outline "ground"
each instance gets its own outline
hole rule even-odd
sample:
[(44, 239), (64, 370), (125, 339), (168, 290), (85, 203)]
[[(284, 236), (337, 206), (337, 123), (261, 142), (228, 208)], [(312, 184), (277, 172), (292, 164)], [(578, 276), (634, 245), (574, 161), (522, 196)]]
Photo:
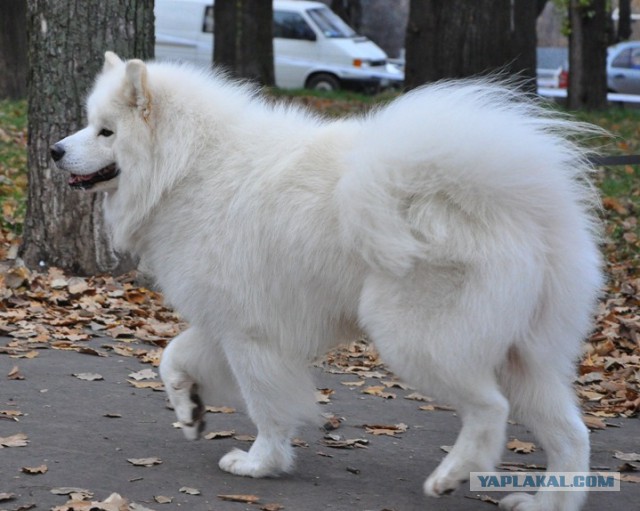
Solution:
[[(422, 481), (445, 454), (444, 450), (454, 442), (459, 425), (456, 412), (401, 385), (381, 367), (365, 345), (358, 343), (341, 352), (333, 362), (314, 369), (326, 425), (303, 428), (296, 441), (298, 460), (295, 472), (282, 478), (257, 480), (228, 475), (217, 468), (217, 460), (232, 447), (247, 448), (255, 429), (244, 413), (221, 404), (208, 412), (205, 439), (189, 443), (173, 425), (176, 419), (166, 403), (153, 363), (142, 362), (145, 357), (153, 361), (154, 345), (101, 337), (81, 343), (85, 350), (40, 349), (30, 358), (14, 358), (6, 352), (0, 359), (1, 389), (0, 410), (0, 443), (5, 447), (0, 454), (0, 509), (111, 510), (263, 510), (410, 511), (424, 509), (451, 511), (494, 509), (501, 493), (473, 494), (465, 484), (460, 491), (433, 502), (422, 494)], [(640, 423), (637, 419), (609, 418), (605, 429), (592, 430), (592, 469), (613, 471), (638, 464), (617, 459), (623, 453), (639, 462)], [(505, 449), (503, 470), (538, 470), (544, 466), (544, 454), (535, 444), (536, 440), (521, 425), (509, 424), (510, 448), (532, 452), (524, 454)], [(625, 471), (620, 493), (591, 493), (586, 511), (636, 509), (640, 496), (640, 477)], [(109, 507), (103, 502), (115, 492), (130, 503), (129, 507)], [(12, 339), (3, 338), (1, 344), (11, 344)], [(225, 496), (237, 496), (235, 501), (225, 500)]]

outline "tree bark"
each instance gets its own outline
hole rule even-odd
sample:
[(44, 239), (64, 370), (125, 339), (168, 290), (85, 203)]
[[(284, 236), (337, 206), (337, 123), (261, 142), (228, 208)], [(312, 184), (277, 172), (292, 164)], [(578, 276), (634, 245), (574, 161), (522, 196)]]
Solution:
[(361, 33), (363, 14), (363, 12), (361, 0), (332, 0), (330, 6), (331, 10), (339, 16), (350, 26), (357, 32)]
[(488, 73), (504, 67), (510, 59), (511, 0), (411, 0), (409, 18), (406, 37), (406, 54), (405, 85), (408, 90), (425, 83), (445, 78), (456, 78)]
[(619, 0), (618, 23), (616, 33), (616, 42), (626, 41), (630, 38), (632, 33), (631, 18), (631, 0)]
[(513, 23), (511, 29), (511, 37), (512, 59), (509, 65), (509, 70), (514, 73), (518, 73), (519, 77), (523, 80), (523, 86), (531, 92), (535, 93), (537, 90), (537, 36), (536, 23), (540, 10), (540, 6), (530, 0), (514, 0), (512, 4), (512, 17)]
[(214, 62), (226, 68), (238, 77), (247, 78), (264, 85), (274, 85), (275, 79), (273, 57), (272, 25), (273, 15), (272, 2), (263, 0), (217, 0), (214, 5)]
[(19, 99), (26, 97), (27, 91), (27, 46), (26, 13), (27, 9), (26, 0), (1, 0), (0, 5), (0, 98)]
[(28, 203), (21, 254), (28, 267), (57, 266), (77, 274), (92, 274), (125, 270), (132, 264), (122, 259), (113, 251), (103, 222), (102, 195), (79, 192), (69, 188), (66, 174), (55, 169), (49, 159), (49, 146), (85, 125), (84, 108), (85, 97), (103, 63), (105, 50), (114, 50), (123, 58), (149, 58), (153, 56), (154, 36), (153, 0), (83, 0), (28, 0), (27, 27), (29, 44), (28, 115), (29, 142), (28, 149), (29, 180)]
[(591, 0), (588, 5), (584, 5), (584, 1), (578, 0), (571, 0), (569, 13), (570, 25), (569, 51), (570, 73), (568, 96), (568, 106), (572, 109), (604, 109), (607, 105), (606, 56), (608, 38), (606, 0)]

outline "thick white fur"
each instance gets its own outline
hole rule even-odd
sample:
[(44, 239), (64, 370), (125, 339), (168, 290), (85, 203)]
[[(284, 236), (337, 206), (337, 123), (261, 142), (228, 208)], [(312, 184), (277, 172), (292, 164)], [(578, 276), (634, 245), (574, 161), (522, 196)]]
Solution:
[[(296, 427), (316, 415), (308, 361), (361, 331), (367, 332), (391, 368), (415, 388), (442, 396), (456, 406), (464, 424), (456, 445), (424, 484), (425, 493), (436, 497), (457, 487), (472, 470), (493, 470), (503, 448), (508, 413), (532, 428), (548, 456), (549, 471), (587, 471), (589, 440), (571, 389), (574, 367), (602, 282), (593, 218), (590, 211), (594, 204), (584, 152), (571, 138), (590, 128), (554, 116), (507, 87), (481, 80), (441, 83), (416, 90), (365, 117), (328, 122), (296, 107), (276, 105), (259, 97), (251, 88), (184, 66), (134, 61), (124, 64), (111, 53), (88, 101), (89, 128), (93, 134), (105, 127), (115, 132), (110, 155), (122, 172), (106, 199), (106, 214), (118, 247), (140, 255), (170, 300), (193, 326), (170, 344), (162, 361), (161, 373), (188, 438), (196, 437), (199, 420), (197, 393), (238, 389), (259, 432), (249, 452), (234, 450), (220, 460), (221, 469), (257, 478), (291, 470), (294, 457), (289, 443)], [(577, 511), (584, 499), (584, 494), (553, 492), (505, 497), (501, 508), (516, 511)], [(62, 141), (68, 158), (86, 151), (86, 139), (76, 134)]]

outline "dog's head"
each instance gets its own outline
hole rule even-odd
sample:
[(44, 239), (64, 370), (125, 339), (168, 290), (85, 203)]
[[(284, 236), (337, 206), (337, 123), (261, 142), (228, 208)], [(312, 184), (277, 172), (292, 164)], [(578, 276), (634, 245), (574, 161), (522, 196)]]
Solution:
[(148, 130), (147, 123), (151, 106), (151, 98), (147, 85), (147, 68), (141, 60), (122, 61), (117, 55), (106, 51), (104, 67), (87, 101), (88, 125), (83, 129), (50, 146), (51, 157), (59, 169), (69, 172), (69, 185), (74, 188), (95, 191), (115, 191), (118, 187), (120, 173), (126, 162), (119, 161), (117, 146), (133, 143), (132, 133)]

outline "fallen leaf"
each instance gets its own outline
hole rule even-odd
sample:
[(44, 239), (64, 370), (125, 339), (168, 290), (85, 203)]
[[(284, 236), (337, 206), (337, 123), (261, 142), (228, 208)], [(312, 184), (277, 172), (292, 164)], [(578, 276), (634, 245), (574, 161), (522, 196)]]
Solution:
[(172, 503), (173, 501), (173, 497), (158, 495), (159, 496), (154, 496), (154, 501), (160, 504)]
[(431, 402), (433, 401), (433, 398), (426, 396), (423, 395), (417, 392), (414, 392), (404, 397), (404, 399), (420, 401)]
[(25, 378), (21, 373), (18, 366), (16, 364), (7, 375), (7, 377), (11, 380), (24, 380)]
[(530, 442), (521, 441), (517, 439), (513, 439), (507, 443), (507, 448), (512, 451), (518, 453), (524, 454), (528, 454), (534, 452), (536, 448), (535, 444)]
[(343, 385), (349, 387), (359, 387), (364, 385), (366, 381), (362, 380), (357, 380), (359, 381), (345, 381), (339, 382)]
[(323, 423), (322, 429), (326, 431), (332, 431), (338, 429), (340, 426), (342, 421), (341, 418), (335, 416), (331, 416), (327, 418), (327, 422)]
[(0, 437), (0, 448), (17, 447), (22, 447), (27, 445), (29, 441), (27, 435), (23, 433), (19, 433), (6, 437)]
[(396, 436), (397, 434), (404, 433), (408, 428), (407, 424), (402, 423), (392, 425), (364, 425), (365, 431), (376, 436), (382, 435), (389, 436)]
[(583, 415), (583, 421), (588, 428), (593, 430), (594, 429), (606, 429), (607, 425), (602, 419), (587, 415)]
[(73, 493), (85, 493), (91, 496), (94, 496), (90, 491), (85, 489), (74, 487), (57, 487), (51, 489), (50, 492), (55, 495), (69, 495)]
[(384, 391), (388, 388), (383, 385), (380, 386), (370, 386), (363, 390), (362, 393), (379, 397), (386, 399), (396, 399), (396, 394)]
[(104, 380), (103, 376), (97, 373), (92, 373), (87, 372), (83, 373), (74, 373), (73, 376), (81, 380), (88, 381), (97, 381)]
[(626, 452), (616, 451), (615, 450), (614, 457), (623, 461), (633, 462), (635, 461), (636, 462), (640, 461), (640, 454), (634, 452), (624, 453)]
[(621, 472), (634, 472), (638, 471), (638, 467), (637, 466), (632, 464), (632, 463), (625, 462), (625, 463), (616, 468), (616, 471)]
[(230, 438), (234, 436), (236, 431), (232, 430), (227, 430), (229, 431), (224, 431), (210, 432), (204, 435), (204, 439), (208, 440), (224, 438)]
[(248, 503), (252, 504), (258, 502), (260, 498), (255, 495), (217, 495), (217, 497), (225, 501), (239, 502), (244, 503)]
[(164, 386), (162, 382), (158, 381), (142, 381), (128, 380), (126, 381), (136, 388), (141, 389), (163, 390)]
[(103, 417), (110, 418), (122, 418), (122, 415), (118, 413), (114, 413), (108, 412), (104, 414), (103, 413)]
[(206, 406), (205, 410), (209, 413), (214, 413), (231, 414), (236, 412), (235, 408), (223, 406), (223, 407)]
[(455, 408), (447, 405), (430, 404), (428, 405), (424, 405), (417, 407), (421, 410), (426, 411), (455, 411)]
[(85, 292), (90, 289), (89, 285), (85, 279), (81, 277), (73, 277), (69, 279), (67, 284), (67, 288), (70, 294), (75, 295), (79, 295)]
[(238, 441), (248, 442), (252, 442), (256, 439), (255, 435), (243, 434), (239, 435), (235, 435), (233, 438)]
[(135, 466), (139, 466), (150, 467), (154, 465), (157, 465), (162, 463), (161, 459), (157, 457), (149, 457), (147, 458), (128, 458), (127, 461)]
[(4, 419), (11, 420), (16, 422), (20, 422), (18, 417), (24, 416), (22, 412), (18, 410), (0, 410), (0, 419)]
[(328, 434), (324, 437), (323, 442), (327, 447), (342, 449), (366, 448), (369, 442), (367, 439), (360, 438), (350, 439), (344, 439), (339, 435)]
[(147, 368), (136, 372), (131, 373), (127, 375), (137, 381), (144, 380), (148, 380), (157, 378), (158, 374), (151, 369)]
[(320, 404), (326, 404), (330, 403), (330, 396), (335, 393), (335, 391), (331, 389), (327, 388), (321, 388), (323, 389), (318, 389), (315, 393), (316, 402)]
[(3, 502), (13, 500), (16, 498), (16, 494), (12, 493), (0, 493), (0, 502)]
[(279, 511), (285, 508), (280, 504), (275, 503), (271, 503), (260, 507), (260, 511)]
[(193, 488), (184, 486), (179, 489), (179, 492), (191, 495), (199, 495), (201, 494), (200, 490)]
[(42, 465), (35, 467), (22, 467), (21, 471), (24, 473), (32, 475), (42, 474), (47, 473), (48, 469), (47, 465), (43, 464)]
[(620, 480), (623, 481), (634, 483), (640, 483), (640, 476), (631, 475), (627, 474), (621, 474), (620, 476)]

